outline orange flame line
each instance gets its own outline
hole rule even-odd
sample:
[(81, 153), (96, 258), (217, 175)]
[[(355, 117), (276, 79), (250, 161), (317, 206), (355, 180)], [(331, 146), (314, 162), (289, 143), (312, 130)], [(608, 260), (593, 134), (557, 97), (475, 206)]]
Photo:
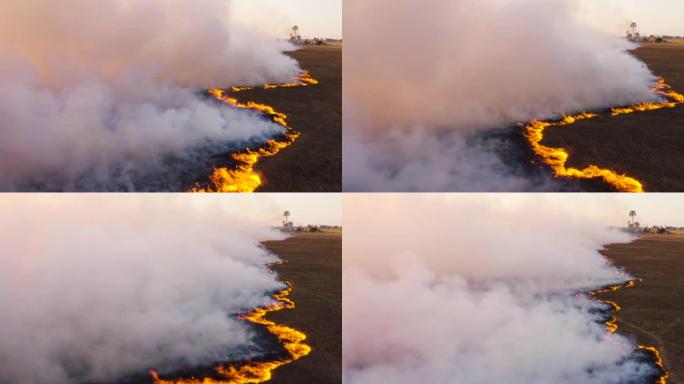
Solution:
[[(287, 115), (276, 110), (271, 106), (250, 101), (244, 103), (233, 97), (229, 97), (227, 90), (215, 89), (210, 89), (208, 93), (217, 100), (237, 109), (244, 109), (258, 111), (271, 118), (274, 122), (287, 130), (279, 137), (268, 140), (259, 147), (254, 149), (248, 147), (244, 150), (230, 155), (237, 164), (234, 168), (223, 167), (214, 169), (207, 186), (196, 185), (190, 192), (253, 192), (263, 184), (262, 176), (254, 169), (262, 157), (272, 157), (291, 145), (298, 139), (301, 134), (287, 124)], [(296, 83), (273, 84), (266, 84), (262, 86), (265, 90), (280, 88), (305, 87), (320, 83), (305, 70), (300, 74)], [(248, 90), (257, 89), (257, 87), (232, 87), (229, 92), (236, 93)]]
[[(556, 177), (562, 177), (578, 179), (601, 179), (620, 192), (644, 192), (644, 185), (636, 179), (609, 169), (599, 167), (593, 164), (583, 169), (574, 168), (566, 166), (569, 156), (568, 150), (563, 148), (553, 148), (542, 145), (545, 130), (551, 127), (570, 125), (577, 121), (589, 119), (600, 116), (596, 113), (583, 113), (566, 117), (558, 121), (544, 121), (534, 120), (527, 124), (523, 124), (523, 133), (534, 153), (541, 158), (542, 162), (552, 169)], [(645, 103), (623, 108), (616, 107), (611, 109), (611, 116), (617, 116), (637, 112), (641, 112), (666, 108), (672, 108), (684, 103), (684, 95), (676, 92), (661, 78), (651, 90), (652, 93), (665, 97), (668, 101), (657, 103)]]
[(259, 307), (245, 314), (238, 316), (238, 319), (265, 326), (269, 332), (276, 336), (279, 341), (287, 352), (287, 357), (271, 361), (260, 362), (258, 361), (215, 366), (216, 375), (222, 379), (215, 379), (211, 377), (169, 380), (161, 379), (158, 373), (154, 371), (150, 371), (154, 384), (254, 384), (267, 382), (272, 379), (273, 371), (280, 367), (300, 359), (310, 354), (312, 349), (305, 341), (307, 337), (304, 333), (293, 328), (279, 324), (265, 318), (266, 314), (286, 309), (295, 309), (295, 302), (288, 297), (292, 291), (292, 285), (288, 281), (286, 288), (274, 294), (275, 303), (263, 307)]
[[(661, 375), (656, 379), (655, 384), (667, 384), (669, 377), (669, 373), (666, 369), (662, 357), (656, 347), (652, 346), (637, 345), (634, 349), (647, 351), (653, 355), (654, 362), (661, 372)], [(589, 292), (589, 295), (594, 296), (605, 293), (614, 292), (624, 288), (632, 288), (635, 284), (635, 280), (631, 280), (624, 284), (618, 284), (601, 289)], [(617, 318), (613, 315), (610, 316), (612, 317), (604, 322), (607, 331), (606, 338), (610, 341), (610, 336), (618, 331)], [(622, 309), (616, 302), (608, 300), (597, 300), (598, 301), (610, 305), (612, 308), (611, 312), (616, 313)], [(643, 281), (640, 277), (637, 281)]]
[(655, 363), (660, 369), (663, 372), (659, 378), (657, 379), (656, 384), (667, 384), (669, 377), (669, 372), (665, 369), (664, 362), (659, 351), (655, 347), (651, 346), (638, 345), (636, 349), (648, 351), (654, 356)]

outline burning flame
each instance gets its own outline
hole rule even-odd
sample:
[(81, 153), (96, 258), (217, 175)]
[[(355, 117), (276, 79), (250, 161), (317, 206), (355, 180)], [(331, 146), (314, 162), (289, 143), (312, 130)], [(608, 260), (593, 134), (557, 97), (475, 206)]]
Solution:
[[(667, 384), (669, 373), (666, 369), (662, 358), (659, 351), (653, 346), (636, 345), (635, 349), (646, 351), (653, 356), (654, 362), (659, 369), (661, 373), (655, 382), (655, 384)], [(629, 288), (635, 286), (635, 280), (631, 280), (624, 284), (618, 284), (590, 292), (589, 295), (594, 296), (604, 293), (614, 292), (623, 288)], [(610, 316), (612, 317), (604, 322), (607, 332), (606, 338), (610, 339), (610, 336), (618, 331), (617, 318), (613, 315)], [(608, 300), (598, 300), (598, 301), (609, 305), (612, 307), (611, 312), (616, 313), (622, 309), (616, 302)], [(637, 281), (642, 282), (642, 279), (638, 278)]]
[[(260, 112), (269, 117), (275, 123), (285, 128), (285, 132), (276, 138), (270, 139), (256, 149), (248, 148), (240, 152), (231, 154), (231, 158), (238, 164), (233, 168), (223, 167), (215, 169), (209, 179), (209, 186), (197, 186), (191, 189), (191, 192), (253, 192), (262, 185), (263, 181), (261, 176), (254, 168), (262, 157), (272, 157), (295, 142), (301, 134), (287, 124), (287, 115), (276, 110), (271, 106), (250, 101), (243, 103), (236, 98), (228, 95), (228, 91), (219, 89), (211, 89), (208, 93), (217, 100), (237, 109), (246, 109)], [(279, 84), (264, 84), (262, 88), (266, 90), (280, 88), (305, 87), (318, 84), (317, 80), (312, 77), (308, 71), (303, 71), (298, 78), (298, 82)], [(230, 93), (238, 93), (243, 91), (256, 89), (261, 87), (232, 87)]]
[(257, 89), (263, 89), (265, 90), (277, 88), (305, 87), (311, 85), (317, 85), (319, 82), (310, 75), (309, 71), (305, 70), (297, 77), (298, 82), (277, 84), (271, 84), (267, 83), (262, 86), (258, 87), (250, 86), (243, 86), (233, 87), (229, 90), (233, 93)]
[(265, 318), (268, 313), (282, 310), (295, 308), (295, 303), (289, 297), (292, 291), (291, 283), (286, 283), (288, 288), (274, 294), (275, 302), (264, 307), (259, 307), (243, 315), (238, 316), (238, 319), (265, 326), (279, 341), (287, 352), (288, 356), (277, 360), (261, 362), (257, 361), (216, 366), (215, 371), (217, 376), (222, 378), (218, 379), (205, 377), (200, 379), (194, 378), (189, 379), (167, 380), (161, 379), (156, 371), (150, 371), (154, 384), (252, 384), (263, 383), (271, 380), (273, 370), (300, 359), (310, 354), (312, 348), (305, 343), (306, 337), (304, 333), (293, 328), (278, 324)]
[(680, 104), (684, 104), (684, 95), (681, 94), (672, 90), (670, 86), (666, 84), (664, 79), (660, 78), (655, 86), (651, 90), (652, 93), (659, 95), (667, 99), (668, 101), (657, 103), (644, 103), (629, 107), (621, 108), (611, 108), (611, 116), (615, 116), (637, 112), (642, 112), (662, 109), (667, 108), (673, 108)]
[(661, 356), (659, 351), (655, 347), (649, 346), (638, 345), (636, 349), (648, 351), (653, 355), (655, 360), (655, 364), (659, 367), (663, 374), (657, 379), (656, 384), (667, 384), (669, 377), (669, 372), (665, 368), (664, 363)]
[[(588, 294), (594, 296), (605, 293), (614, 292), (620, 289), (625, 288), (629, 288), (635, 285), (635, 280), (631, 280), (626, 283), (611, 286), (599, 290), (593, 291)], [(608, 335), (615, 333), (618, 330), (617, 319), (616, 317), (611, 315), (611, 318), (604, 323), (607, 329)], [(612, 307), (611, 312), (616, 313), (622, 309), (616, 302), (608, 300), (597, 300)]]
[[(562, 177), (580, 179), (595, 179), (600, 178), (620, 192), (644, 192), (644, 185), (639, 181), (626, 175), (620, 174), (612, 170), (599, 167), (595, 165), (590, 165), (583, 169), (579, 169), (566, 166), (569, 156), (568, 150), (561, 148), (553, 148), (542, 145), (544, 131), (550, 127), (570, 125), (577, 121), (589, 119), (600, 116), (596, 113), (583, 113), (565, 117), (561, 120), (555, 121), (543, 121), (535, 120), (523, 125), (523, 133), (535, 154), (540, 157), (543, 162), (552, 169), (556, 177)], [(657, 103), (644, 103), (628, 107), (611, 109), (611, 116), (617, 116), (625, 114), (668, 108), (672, 108), (684, 103), (684, 95), (675, 92), (661, 77), (651, 92), (668, 100)]]

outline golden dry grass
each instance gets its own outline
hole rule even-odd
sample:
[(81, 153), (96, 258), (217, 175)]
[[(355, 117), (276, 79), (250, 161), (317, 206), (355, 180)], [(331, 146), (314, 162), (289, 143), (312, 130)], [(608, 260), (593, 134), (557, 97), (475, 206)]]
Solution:
[(684, 384), (684, 325), (682, 300), (684, 290), (684, 234), (673, 235), (647, 235), (629, 244), (610, 245), (604, 252), (605, 256), (634, 276), (644, 280), (633, 287), (602, 295), (599, 297), (617, 302), (622, 308), (617, 314), (619, 330), (622, 334), (635, 335), (640, 344), (652, 345), (658, 348), (670, 373), (670, 384)]
[(269, 318), (302, 331), (308, 335), (307, 343), (314, 349), (310, 355), (276, 371), (272, 383), (277, 384), (332, 384), (341, 383), (342, 285), (341, 279), (342, 239), (341, 230), (319, 233), (302, 233), (283, 241), (267, 242), (264, 246), (287, 262), (275, 268), (281, 279), (292, 282), (294, 289), (290, 297), (295, 301), (297, 309), (273, 313)]
[(241, 97), (273, 106), (277, 110), (288, 115), (288, 122), (296, 130), (302, 133), (297, 141), (274, 157), (265, 159), (257, 165), (257, 169), (263, 176), (265, 182), (258, 192), (341, 192), (342, 185), (342, 48), (333, 46), (308, 46), (289, 54), (299, 61), (302, 68), (309, 70), (312, 76), (318, 80), (319, 84), (311, 87), (248, 91), (241, 93)]

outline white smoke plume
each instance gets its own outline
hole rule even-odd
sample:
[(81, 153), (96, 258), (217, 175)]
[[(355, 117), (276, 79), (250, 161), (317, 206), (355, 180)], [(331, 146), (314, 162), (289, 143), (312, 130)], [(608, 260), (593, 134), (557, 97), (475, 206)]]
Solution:
[[(200, 93), (207, 88), (292, 80), (299, 71), (297, 62), (282, 53), (290, 46), (239, 24), (231, 18), (230, 1), (218, 0), (144, 2), (132, 0), (69, 0), (56, 2), (47, 0), (7, 0), (0, 3), (0, 166), (3, 170), (0, 182), (1, 190), (47, 189), (126, 190), (140, 189), (131, 179), (169, 172), (169, 158), (185, 160), (224, 153), (239, 143), (256, 140), (281, 132), (281, 128), (250, 113), (234, 111), (212, 103)], [(162, 180), (169, 185), (177, 180)], [(177, 189), (175, 185), (161, 188)]]
[(656, 371), (634, 355), (634, 345), (618, 334), (606, 339), (606, 330), (600, 319), (601, 304), (575, 294), (580, 291), (625, 281), (628, 277), (610, 265), (598, 252), (604, 244), (630, 241), (629, 235), (607, 229), (608, 216), (594, 215), (589, 208), (560, 206), (572, 202), (527, 196), (478, 196), (463, 195), (443, 196), (357, 195), (344, 198), (343, 315), (343, 376), (346, 384), (438, 382), (477, 383), (639, 383)]
[(557, 117), (563, 114), (654, 99), (649, 90), (655, 79), (646, 66), (626, 51), (634, 46), (627, 42), (604, 35), (578, 21), (576, 0), (456, 0), (452, 1), (430, 0), (419, 2), (407, 0), (350, 0), (345, 2), (345, 32), (344, 83), (345, 189), (355, 191), (421, 191), (468, 190), (479, 191), (545, 189), (522, 178), (500, 171), (506, 166), (491, 149), (468, 143), (468, 136), (490, 129), (506, 127), (535, 118)]
[(271, 302), (270, 293), (284, 287), (265, 265), (279, 260), (260, 246), (261, 241), (283, 239), (283, 234), (271, 230), (264, 219), (273, 208), (262, 199), (230, 204), (227, 200), (131, 195), (43, 196), (9, 195), (0, 200), (0, 232), (3, 238), (0, 264), (0, 382), (24, 384), (115, 382), (128, 375), (145, 374), (149, 368), (168, 372), (177, 369), (254, 356), (264, 352), (265, 346), (255, 343), (255, 335), (246, 322), (235, 319), (234, 315)]

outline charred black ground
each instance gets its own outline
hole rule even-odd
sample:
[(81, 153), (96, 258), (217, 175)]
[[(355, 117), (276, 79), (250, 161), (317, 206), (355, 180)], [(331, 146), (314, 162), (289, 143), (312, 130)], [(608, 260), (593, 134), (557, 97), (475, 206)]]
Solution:
[[(471, 136), (468, 140), (468, 145), (493, 154), (500, 160), (502, 167), (496, 174), (521, 178), (527, 180), (529, 187), (525, 192), (613, 192), (611, 186), (599, 180), (580, 180), (554, 177), (552, 170), (542, 162), (531, 149), (519, 126), (510, 127), (491, 130)], [(492, 192), (490, 191), (476, 191), (480, 192)]]

